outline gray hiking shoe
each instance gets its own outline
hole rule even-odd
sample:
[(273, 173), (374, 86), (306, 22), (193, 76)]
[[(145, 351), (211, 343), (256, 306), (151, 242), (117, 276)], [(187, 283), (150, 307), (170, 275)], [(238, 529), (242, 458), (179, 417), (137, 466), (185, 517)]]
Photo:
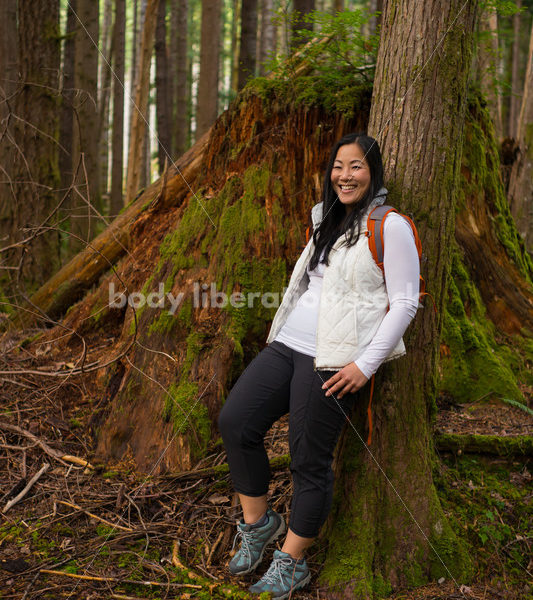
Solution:
[(310, 572), (304, 559), (297, 561), (288, 554), (277, 550), (274, 553), (272, 562), (268, 570), (258, 582), (249, 588), (250, 593), (259, 594), (265, 592), (269, 592), (272, 599), (281, 600), (288, 598), (291, 593), (303, 587), (308, 584), (311, 578)]
[(234, 575), (242, 575), (253, 571), (261, 562), (266, 545), (278, 538), (285, 532), (286, 527), (284, 519), (276, 512), (269, 508), (267, 510), (268, 522), (264, 525), (260, 527), (252, 527), (241, 520), (237, 525), (237, 533), (234, 540), (233, 548), (239, 538), (241, 540), (241, 544), (240, 548), (229, 563), (229, 570)]

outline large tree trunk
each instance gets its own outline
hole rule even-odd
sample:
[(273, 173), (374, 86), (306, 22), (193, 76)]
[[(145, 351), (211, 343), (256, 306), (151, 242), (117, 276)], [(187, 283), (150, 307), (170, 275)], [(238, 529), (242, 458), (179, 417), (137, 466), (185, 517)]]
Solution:
[(159, 173), (162, 174), (165, 167), (165, 162), (171, 158), (171, 145), (172, 137), (170, 101), (171, 101), (170, 91), (169, 70), (166, 37), (167, 37), (166, 18), (166, 0), (159, 0), (159, 4), (155, 37), (156, 73), (156, 105), (158, 148), (158, 157)]
[(128, 157), (128, 166), (125, 204), (127, 204), (136, 197), (141, 179), (141, 170), (145, 169), (143, 158), (143, 151), (145, 143), (147, 114), (150, 72), (150, 66), (154, 40), (158, 4), (158, 0), (148, 0), (142, 32), (142, 38), (139, 65), (137, 76), (135, 99), (132, 115)]
[(76, 183), (78, 194), (73, 195), (69, 207), (72, 211), (70, 226), (71, 236), (69, 241), (72, 253), (78, 251), (95, 235), (96, 216), (90, 205), (95, 206), (100, 212), (99, 129), (98, 123), (99, 119), (97, 99), (98, 71), (98, 50), (97, 46), (99, 35), (99, 16), (98, 3), (91, 0), (77, 0), (77, 14), (83, 26), (78, 22), (75, 40), (75, 65), (74, 78), (76, 91), (74, 103), (75, 114), (73, 136), (73, 170), (76, 174)]
[(239, 90), (243, 88), (248, 78), (255, 76), (256, 60), (256, 50), (258, 21), (257, 0), (242, 0), (241, 9), (241, 29), (239, 59), (238, 85)]
[(15, 143), (11, 150), (13, 186), (12, 204), (13, 208), (13, 235), (19, 241), (29, 238), (28, 242), (19, 246), (15, 249), (11, 264), (20, 267), (17, 278), (20, 283), (27, 284), (29, 289), (47, 280), (58, 266), (59, 239), (56, 231), (39, 230), (40, 226), (53, 227), (56, 223), (52, 213), (58, 202), (57, 195), (59, 184), (57, 135), (58, 131), (59, 79), (60, 58), (59, 0), (44, 0), (38, 3), (31, 0), (19, 0), (18, 9), (19, 86), (14, 99), (16, 119), (13, 130)]
[(173, 85), (172, 100), (172, 106), (174, 111), (173, 132), (173, 157), (179, 157), (184, 153), (187, 146), (189, 117), (188, 112), (188, 100), (187, 67), (188, 62), (187, 49), (188, 32), (187, 28), (188, 6), (188, 0), (173, 0), (171, 7), (172, 34), (171, 41), (171, 68)]
[(529, 57), (526, 74), (517, 131), (518, 155), (512, 168), (508, 193), (508, 197), (512, 213), (529, 252), (533, 252), (533, 111), (533, 27), (532, 25), (529, 48)]
[[(407, 356), (383, 366), (377, 376), (373, 405), (375, 432), (370, 450), (363, 443), (362, 434), (366, 420), (362, 401), (353, 415), (354, 428), (346, 428), (337, 470), (338, 477), (335, 506), (327, 533), (329, 545), (321, 578), (338, 590), (327, 595), (332, 598), (374, 598), (396, 589), (439, 577), (460, 578), (468, 572), (468, 558), (453, 533), (440, 506), (432, 479), (433, 450), (429, 415), (433, 412), (436, 394), (436, 370), (447, 282), (461, 154), (467, 80), (473, 46), (475, 2), (431, 0), (421, 6), (405, 0), (385, 2), (369, 126), (368, 130), (380, 143), (385, 162), (386, 181), (392, 203), (413, 214), (429, 261), (423, 270), (437, 305), (438, 317), (430, 310), (421, 311), (408, 334)], [(439, 60), (434, 56), (438, 46)]]
[(125, 14), (125, 0), (115, 0), (115, 20), (113, 32), (114, 48), (114, 69), (115, 75), (113, 81), (113, 111), (112, 134), (112, 154), (110, 208), (110, 215), (114, 217), (118, 215), (123, 206), (123, 178), (124, 130), (124, 95), (125, 55), (125, 29), (126, 25)]
[(198, 87), (198, 94), (196, 116), (196, 139), (203, 135), (215, 121), (217, 115), (218, 105), (219, 46), (221, 33), (220, 29), (221, 0), (202, 0), (201, 34), (200, 55), (200, 71)]

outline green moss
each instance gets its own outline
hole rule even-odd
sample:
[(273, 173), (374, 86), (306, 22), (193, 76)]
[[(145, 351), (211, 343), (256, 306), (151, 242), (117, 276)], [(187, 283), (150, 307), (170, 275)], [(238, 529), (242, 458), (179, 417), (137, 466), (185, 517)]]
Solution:
[(440, 361), (441, 391), (458, 402), (472, 401), (490, 394), (500, 397), (510, 397), (517, 400), (522, 400), (523, 396), (517, 384), (517, 372), (524, 367), (522, 358), (508, 346), (498, 344), (495, 339), (495, 327), (487, 317), (478, 290), (470, 279), (462, 261), (458, 248), (454, 247), (452, 254), (451, 277), (448, 288), (448, 299), (445, 306), (441, 340), (444, 348)]
[(463, 146), (462, 167), (462, 174), (458, 192), (458, 212), (466, 208), (468, 198), (474, 198), (481, 206), (488, 205), (493, 221), (493, 230), (519, 271), (528, 282), (533, 283), (533, 262), (526, 250), (524, 242), (518, 231), (510, 210), (500, 172), (500, 160), (493, 126), (488, 110), (479, 90), (471, 89), (468, 100), (468, 108), (465, 121), (465, 141)]

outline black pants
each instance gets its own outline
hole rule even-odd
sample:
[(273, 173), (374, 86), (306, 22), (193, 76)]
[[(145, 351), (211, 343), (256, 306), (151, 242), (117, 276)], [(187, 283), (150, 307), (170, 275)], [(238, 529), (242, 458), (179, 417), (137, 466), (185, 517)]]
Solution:
[[(326, 397), (322, 385), (335, 371), (314, 370), (312, 357), (296, 352), (280, 342), (274, 341), (259, 353), (243, 372), (230, 393), (219, 417), (219, 427), (227, 453), (231, 476), (236, 491), (245, 495), (257, 497), (267, 494), (270, 476), (269, 463), (263, 442), (265, 434), (277, 419), (289, 412), (289, 440), (294, 491), (289, 524), (292, 531), (301, 537), (315, 537), (326, 518), (331, 506), (333, 486), (333, 473), (331, 467), (334, 449), (346, 418), (332, 396)], [(350, 414), (356, 394), (347, 394), (341, 399), (336, 398), (346, 415)]]

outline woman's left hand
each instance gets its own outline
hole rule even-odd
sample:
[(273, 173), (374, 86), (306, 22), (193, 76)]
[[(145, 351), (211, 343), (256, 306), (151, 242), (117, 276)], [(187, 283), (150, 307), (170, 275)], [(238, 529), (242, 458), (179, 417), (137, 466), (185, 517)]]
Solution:
[(351, 362), (325, 382), (321, 389), (327, 389), (326, 397), (336, 393), (336, 397), (341, 398), (346, 394), (355, 392), (364, 386), (368, 380), (368, 379), (361, 371), (354, 362)]

